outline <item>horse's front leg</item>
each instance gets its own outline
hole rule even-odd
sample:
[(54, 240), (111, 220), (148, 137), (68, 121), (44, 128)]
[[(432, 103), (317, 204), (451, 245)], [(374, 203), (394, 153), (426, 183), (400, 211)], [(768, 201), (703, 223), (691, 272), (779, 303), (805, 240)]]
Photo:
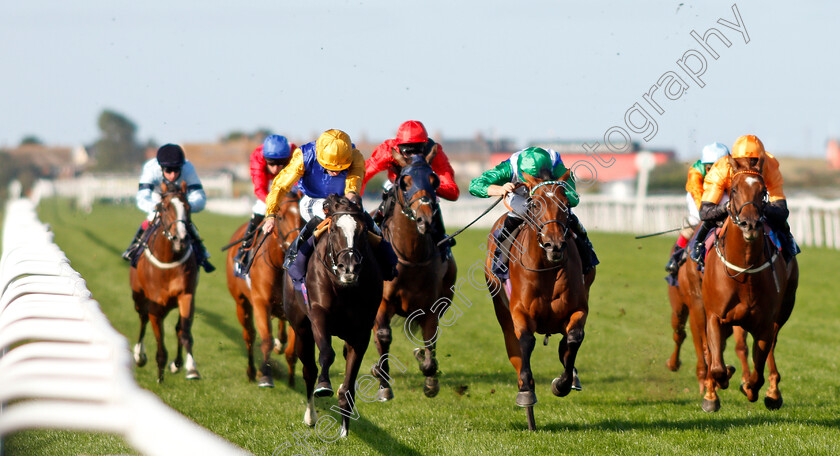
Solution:
[(174, 373), (178, 373), (183, 364), (183, 342), (181, 336), (182, 318), (179, 317), (176, 323), (175, 327), (176, 343), (177, 341), (176, 357), (169, 365), (170, 372)]
[(566, 334), (564, 338), (560, 343), (558, 349), (559, 358), (564, 367), (564, 372), (552, 381), (552, 391), (556, 396), (561, 397), (567, 396), (573, 387), (575, 376), (575, 362), (577, 353), (584, 339), (585, 334), (584, 329), (586, 318), (586, 312), (582, 311), (578, 311), (573, 313), (566, 328)]
[(672, 311), (671, 320), (671, 324), (673, 331), (673, 340), (675, 344), (674, 350), (667, 362), (667, 367), (674, 372), (678, 371), (681, 365), (680, 356), (681, 347), (686, 337), (685, 327), (689, 314), (688, 306), (684, 304), (678, 288), (673, 286), (669, 288), (669, 295)]
[(147, 356), (145, 352), (144, 338), (146, 330), (147, 324), (149, 322), (148, 305), (145, 297), (141, 294), (134, 293), (135, 305), (135, 309), (137, 310), (140, 321), (140, 328), (137, 342), (133, 348), (133, 354), (135, 362), (138, 367), (143, 367), (147, 362)]
[(531, 355), (534, 348), (536, 339), (532, 332), (523, 329), (518, 336), (522, 360), (521, 367), (519, 371), (519, 392), (516, 398), (516, 404), (521, 407), (527, 407), (535, 405), (537, 400), (534, 390), (534, 382), (530, 364)]
[(745, 394), (750, 402), (755, 402), (758, 398), (758, 394), (765, 381), (764, 374), (764, 366), (772, 346), (773, 333), (772, 329), (766, 330), (757, 335), (753, 334), (754, 339), (753, 350), (753, 370), (747, 382), (741, 386), (741, 392)]
[(392, 316), (388, 309), (387, 301), (383, 299), (380, 304), (375, 320), (373, 329), (375, 336), (375, 342), (381, 361), (373, 366), (372, 373), (375, 377), (379, 379), (380, 385), (377, 395), (377, 400), (383, 402), (393, 399), (394, 395), (390, 383), (390, 368), (387, 355), (389, 352), (392, 339), (392, 330), (390, 325), (390, 321)]
[[(438, 363), (436, 357), (435, 342), (426, 344), (425, 349), (415, 348), (414, 354), (419, 363), (419, 368), (425, 377), (424, 386), (424, 394), (428, 397), (435, 397), (439, 391), (439, 382), (437, 377), (438, 369)], [(422, 332), (424, 341), (435, 340), (436, 334), (438, 330), (438, 315), (442, 315), (446, 309), (442, 309), (437, 314), (427, 313), (423, 321)]]
[(162, 383), (164, 380), (164, 373), (168, 355), (165, 348), (162, 328), (163, 316), (156, 313), (149, 313), (149, 319), (157, 344), (156, 360), (158, 368), (158, 383)]
[(186, 353), (186, 379), (191, 380), (197, 380), (201, 378), (195, 361), (192, 354), (193, 342), (193, 338), (191, 330), (194, 314), (194, 295), (190, 293), (188, 294), (183, 294), (178, 297), (179, 310), (178, 337), (179, 344), (178, 361), (180, 361), (182, 346)]
[(766, 408), (770, 410), (778, 410), (783, 404), (783, 400), (781, 392), (778, 387), (781, 377), (777, 369), (774, 354), (777, 341), (778, 329), (778, 324), (775, 328), (775, 334), (772, 346), (769, 352), (767, 360), (769, 372), (768, 381), (769, 379), (769, 385), (764, 400)]
[(746, 339), (746, 332), (741, 326), (733, 326), (733, 334), (735, 341), (735, 352), (741, 364), (742, 370), (742, 384), (747, 382), (750, 376), (750, 369), (748, 359), (748, 349)]
[(724, 365), (723, 356), (723, 352), (725, 345), (725, 339), (731, 334), (732, 329), (731, 325), (722, 325), (719, 317), (710, 313), (707, 317), (706, 327), (707, 335), (707, 343), (709, 354), (709, 368), (706, 380), (706, 392), (703, 400), (702, 407), (704, 411), (711, 412), (720, 410), (720, 401), (716, 392), (717, 387), (724, 389), (728, 388), (729, 380), (735, 368), (730, 369)]
[(335, 353), (331, 345), (331, 337), (327, 330), (326, 316), (320, 308), (313, 305), (310, 316), (314, 341), (319, 350), (318, 363), (321, 369), (317, 384), (314, 391), (314, 395), (318, 397), (327, 397), (332, 396), (334, 392), (331, 386), (329, 375), (329, 369), (335, 358)]
[(317, 419), (317, 415), (314, 403), (314, 395), (315, 383), (318, 372), (317, 365), (315, 361), (314, 349), (315, 345), (311, 329), (307, 321), (295, 328), (294, 344), (296, 353), (302, 363), (302, 375), (305, 383), (307, 402), (306, 410), (304, 416), (304, 423), (308, 426), (314, 426)]
[(359, 415), (355, 401), (356, 381), (363, 357), (369, 344), (369, 334), (362, 338), (364, 339), (345, 343), (345, 355), (346, 359), (345, 374), (344, 380), (338, 391), (338, 402), (339, 412), (342, 416), (342, 422), (340, 432), (340, 437), (344, 437), (348, 436), (350, 419), (358, 419)]
[(258, 296), (254, 296), (252, 308), (257, 331), (261, 339), (260, 349), (262, 354), (262, 362), (260, 368), (261, 375), (257, 385), (260, 387), (274, 387), (270, 362), (271, 353), (274, 348), (275, 342), (272, 335), (271, 324), (270, 303), (265, 299)]
[(246, 353), (248, 360), (248, 366), (246, 372), (248, 379), (252, 382), (256, 380), (256, 370), (254, 362), (253, 347), (256, 332), (253, 319), (253, 312), (251, 303), (242, 296), (237, 301), (237, 317), (243, 329), (243, 337), (246, 347)]

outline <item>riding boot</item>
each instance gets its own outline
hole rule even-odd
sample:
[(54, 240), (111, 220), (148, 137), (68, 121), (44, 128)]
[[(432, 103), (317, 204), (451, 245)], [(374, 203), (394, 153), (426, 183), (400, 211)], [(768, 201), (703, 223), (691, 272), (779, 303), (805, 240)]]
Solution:
[(678, 272), (681, 261), (685, 248), (679, 246), (675, 244), (672, 250), (671, 255), (665, 269), (670, 275), (675, 276)]
[[(439, 208), (433, 213), (432, 224), (432, 240), (438, 247), (442, 260), (447, 261), (451, 256), (451, 246), (455, 246), (455, 242), (454, 238), (446, 238), (446, 233), (440, 209)], [(447, 241), (439, 244), (444, 238)]]
[(144, 232), (145, 231), (142, 224), (138, 229), (130, 245), (122, 255), (122, 258), (127, 261), (131, 261), (131, 260), (141, 243), (141, 239)]
[(368, 212), (362, 211), (363, 217), (367, 231), (374, 233), (378, 236), (382, 236), (382, 233), (379, 227), (376, 223), (373, 217)]
[(714, 222), (705, 220), (695, 234), (695, 244), (693, 249), (691, 250), (690, 255), (691, 259), (695, 261), (698, 265), (698, 270), (704, 266), (705, 254), (706, 256), (705, 240), (708, 233), (714, 225)]
[[(776, 233), (776, 237), (780, 245), (783, 257), (786, 262), (790, 262), (792, 258), (801, 252), (790, 231), (789, 225), (786, 221), (778, 224), (769, 223), (774, 233)], [(767, 222), (771, 222), (769, 218)]]
[(296, 289), (299, 289), (305, 278), (309, 258), (315, 247), (315, 239), (313, 235), (317, 227), (323, 220), (318, 217), (312, 217), (304, 226), (300, 231), (298, 235), (287, 250), (283, 266), (287, 271), (294, 284)]
[(497, 230), (494, 234), (496, 241), (496, 247), (494, 254), (492, 265), (492, 272), (502, 281), (506, 280), (509, 276), (509, 269), (508, 267), (510, 251), (509, 247), (503, 252), (502, 245), (521, 224), (524, 220), (518, 217), (514, 217), (509, 214), (504, 221), (501, 229)]
[(251, 218), (244, 234), (244, 238), (239, 249), (233, 259), (235, 270), (240, 271), (242, 275), (247, 274), (248, 265), (250, 265), (251, 255), (250, 249), (253, 244), (258, 226), (261, 224), (265, 217), (261, 214), (254, 213)]
[(210, 255), (203, 243), (203, 241), (200, 237), (196, 226), (191, 222), (187, 224), (189, 233), (193, 240), (193, 245), (196, 255), (197, 263), (203, 267), (206, 273), (212, 273), (216, 268), (208, 261)]
[(576, 237), (575, 241), (581, 256), (582, 264), (582, 273), (585, 275), (600, 263), (596, 255), (592, 244), (585, 229), (575, 214), (570, 212), (569, 215), (569, 220), (570, 226)]
[(384, 281), (389, 281), (395, 279), (398, 275), (398, 269), (397, 271), (398, 258), (390, 243), (383, 238), (380, 238), (379, 242), (373, 245), (373, 250), (381, 271), (382, 277)]

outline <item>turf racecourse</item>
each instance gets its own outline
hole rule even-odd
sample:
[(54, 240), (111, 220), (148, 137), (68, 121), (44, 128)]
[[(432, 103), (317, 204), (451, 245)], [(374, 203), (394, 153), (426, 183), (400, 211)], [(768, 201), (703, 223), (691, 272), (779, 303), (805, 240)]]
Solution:
[[(722, 410), (714, 414), (702, 413), (694, 373), (694, 354), (689, 340), (683, 350), (683, 370), (672, 374), (664, 365), (672, 347), (669, 309), (662, 269), (673, 238), (634, 240), (632, 236), (591, 233), (602, 263), (592, 293), (586, 336), (577, 361), (584, 390), (560, 399), (550, 393), (550, 380), (560, 372), (555, 336), (547, 348), (538, 343), (533, 359), (537, 397), (537, 432), (527, 433), (524, 411), (514, 406), (517, 379), (504, 353), (502, 337), (486, 292), (466, 285), (462, 289), (471, 306), (457, 300), (463, 312), (451, 326), (443, 328), (438, 344), (441, 392), (434, 400), (422, 396), (422, 377), (411, 357), (412, 344), (401, 331), (403, 320), (395, 321), (393, 354), (409, 368), (404, 374), (394, 371), (396, 399), (388, 403), (356, 402), (360, 418), (352, 422), (350, 437), (326, 444), (313, 433), (306, 438), (311, 448), (328, 455), (645, 454), (839, 454), (840, 446), (840, 388), (838, 384), (838, 308), (840, 252), (806, 248), (800, 258), (802, 277), (795, 311), (781, 333), (777, 353), (785, 402), (781, 411), (768, 412), (761, 401), (750, 404), (734, 387), (721, 393)], [(155, 383), (153, 336), (146, 334), (151, 363), (135, 372), (136, 380), (186, 416), (257, 455), (271, 455), (287, 441), (290, 447), (275, 454), (315, 454), (293, 444), (309, 430), (302, 422), (305, 401), (299, 363), (296, 388), (285, 386), (285, 368), (277, 364), (276, 389), (260, 389), (246, 380), (244, 348), (234, 306), (226, 288), (220, 247), (244, 219), (201, 213), (194, 217), (220, 270), (200, 278), (194, 327), (195, 355), (203, 379), (196, 382), (168, 373), (164, 384)], [(67, 202), (49, 199), (40, 205), (41, 218), (52, 225), (58, 242), (82, 276), (114, 326), (134, 343), (139, 322), (130, 299), (128, 267), (119, 257), (143, 216), (132, 207), (97, 205), (90, 215), (73, 211)], [(5, 442), (8, 455), (73, 455), (136, 454), (120, 437), (72, 432), (30, 431), (13, 435)], [(461, 278), (481, 256), (482, 231), (469, 231), (459, 237), (455, 252)], [(175, 314), (166, 319), (167, 347), (173, 357)], [(343, 371), (343, 358), (337, 356), (331, 375), (336, 386)], [(336, 397), (316, 400), (320, 414), (329, 413)], [(373, 343), (363, 363), (363, 374), (377, 360)], [(726, 353), (728, 363), (736, 360), (730, 343)]]

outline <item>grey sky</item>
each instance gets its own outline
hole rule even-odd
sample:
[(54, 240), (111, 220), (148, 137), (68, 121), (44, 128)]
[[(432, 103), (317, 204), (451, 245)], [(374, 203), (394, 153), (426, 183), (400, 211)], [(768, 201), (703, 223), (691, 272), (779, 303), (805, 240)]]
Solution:
[[(695, 155), (703, 144), (717, 140), (730, 145), (741, 134), (756, 133), (773, 152), (821, 155), (827, 135), (840, 135), (836, 22), (840, 12), (837, 2), (736, 1), (751, 41), (715, 22), (721, 17), (733, 23), (732, 0), (703, 2), (415, 1), (156, 1), (95, 0), (77, 1), (19, 0), (0, 2), (0, 146), (16, 145), (25, 134), (35, 134), (51, 144), (91, 143), (98, 135), (95, 118), (104, 107), (120, 111), (139, 125), (138, 139), (154, 138), (158, 142), (211, 141), (234, 129), (251, 131), (264, 126), (298, 140), (309, 140), (327, 128), (342, 128), (354, 137), (386, 138), (405, 120), (415, 118), (448, 137), (469, 137), (477, 132), (523, 141), (551, 137), (575, 139), (600, 138), (611, 125), (624, 125), (624, 112), (639, 101), (659, 124), (650, 146), (675, 148), (684, 156)], [(733, 44), (728, 49), (712, 38), (720, 59), (709, 59), (702, 89), (687, 79), (690, 87), (677, 101), (662, 100), (663, 115), (656, 114), (641, 98), (666, 70), (681, 74), (676, 62), (688, 49), (701, 49), (689, 34), (693, 29), (702, 35), (710, 27), (718, 28)]]

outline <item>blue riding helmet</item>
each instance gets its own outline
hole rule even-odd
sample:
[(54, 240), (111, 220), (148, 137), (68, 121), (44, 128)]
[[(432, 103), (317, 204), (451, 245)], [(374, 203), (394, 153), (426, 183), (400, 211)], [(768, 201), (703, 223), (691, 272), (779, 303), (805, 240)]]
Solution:
[(264, 140), (262, 153), (264, 158), (276, 160), (279, 159), (284, 159), (290, 157), (291, 153), (290, 146), (286, 137), (279, 135), (270, 135)]

